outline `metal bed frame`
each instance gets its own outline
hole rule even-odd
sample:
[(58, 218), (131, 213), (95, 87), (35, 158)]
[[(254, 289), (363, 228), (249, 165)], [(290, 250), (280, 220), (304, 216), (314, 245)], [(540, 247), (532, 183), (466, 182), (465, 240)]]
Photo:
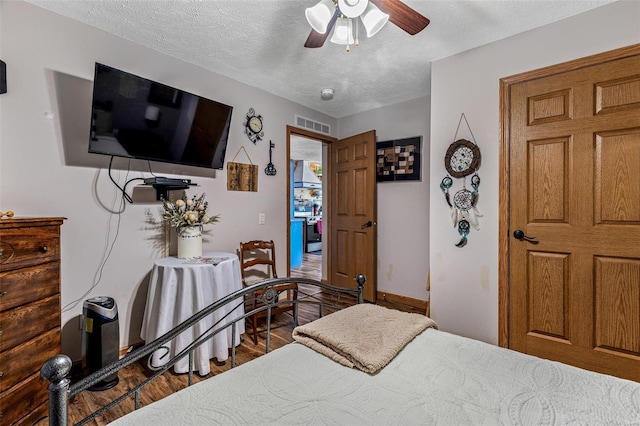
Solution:
[[(300, 305), (314, 305), (318, 307), (318, 316), (322, 317), (326, 310), (330, 313), (354, 303), (362, 303), (365, 277), (361, 274), (356, 277), (357, 289), (338, 287), (312, 279), (287, 277), (267, 280), (241, 289), (211, 304), (162, 336), (128, 353), (120, 359), (72, 384), (68, 377), (73, 363), (67, 355), (59, 354), (46, 361), (41, 368), (41, 376), (50, 382), (48, 387), (49, 397), (49, 425), (66, 426), (68, 422), (68, 404), (70, 399), (97, 383), (126, 367), (147, 357), (147, 367), (155, 372), (134, 387), (80, 421), (77, 425), (84, 425), (134, 394), (136, 411), (140, 406), (140, 394), (145, 386), (171, 368), (180, 360), (187, 357), (189, 361), (188, 378), (188, 386), (193, 383), (194, 360), (193, 353), (195, 349), (217, 334), (232, 327), (232, 342), (236, 342), (236, 324), (257, 313), (266, 311), (266, 354), (270, 350), (271, 310), (279, 307), (293, 305), (294, 325), (298, 325), (298, 309)], [(151, 354), (160, 350), (166, 353), (160, 358), (168, 356), (169, 350), (167, 343), (206, 317), (227, 305), (234, 307), (226, 315), (201, 334), (188, 346), (161, 366), (151, 365)], [(254, 300), (259, 302), (256, 308), (247, 311), (241, 316), (227, 322), (227, 317), (240, 306), (253, 306)], [(280, 298), (282, 292), (293, 291), (297, 293), (296, 300)], [(236, 346), (231, 346), (231, 368), (235, 367)], [(298, 284), (296, 290), (279, 290), (280, 285)]]

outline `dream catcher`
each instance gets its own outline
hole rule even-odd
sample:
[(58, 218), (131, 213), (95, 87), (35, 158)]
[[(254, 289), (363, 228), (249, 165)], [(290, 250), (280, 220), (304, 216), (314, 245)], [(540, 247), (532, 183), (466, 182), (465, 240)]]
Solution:
[[(455, 246), (464, 247), (467, 242), (467, 237), (471, 229), (479, 229), (479, 217), (483, 216), (477, 211), (478, 189), (481, 182), (476, 170), (480, 167), (481, 155), (465, 116), (462, 113), (454, 138), (454, 142), (449, 146), (444, 159), (445, 167), (448, 173), (440, 183), (440, 187), (450, 208), (453, 225), (457, 229), (462, 239)], [(474, 141), (473, 143), (465, 139), (456, 139), (463, 117)], [(449, 193), (454, 183), (453, 178), (463, 178), (463, 188), (454, 193), (452, 200)], [(470, 182), (471, 190), (467, 188), (467, 176), (471, 175)]]

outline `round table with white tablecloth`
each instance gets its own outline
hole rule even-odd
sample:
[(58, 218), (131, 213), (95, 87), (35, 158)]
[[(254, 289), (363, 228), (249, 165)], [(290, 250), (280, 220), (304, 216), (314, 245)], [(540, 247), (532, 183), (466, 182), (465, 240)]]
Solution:
[[(141, 333), (141, 338), (148, 343), (161, 336), (202, 309), (233, 292), (242, 289), (242, 283), (238, 256), (232, 253), (213, 252), (204, 254), (201, 258), (187, 260), (169, 257), (156, 260), (151, 274), (148, 291)], [(210, 372), (209, 360), (216, 357), (219, 362), (228, 359), (228, 348), (240, 344), (240, 336), (245, 330), (244, 320), (236, 323), (235, 342), (231, 342), (232, 338), (232, 326), (219, 333), (194, 351), (194, 370), (205, 376)], [(226, 315), (232, 307), (208, 316), (170, 342), (169, 346), (170, 350), (169, 356), (161, 360), (162, 350), (156, 351), (152, 357), (152, 365), (156, 366), (161, 365), (190, 344), (197, 337)], [(174, 366), (175, 373), (183, 373), (188, 371), (188, 357), (185, 357)], [(244, 308), (241, 303), (224, 321), (230, 321), (244, 314)]]

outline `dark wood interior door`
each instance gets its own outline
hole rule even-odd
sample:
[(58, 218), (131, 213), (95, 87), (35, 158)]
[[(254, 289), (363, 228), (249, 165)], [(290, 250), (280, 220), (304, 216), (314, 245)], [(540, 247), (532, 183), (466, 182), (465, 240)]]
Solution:
[(351, 288), (357, 287), (354, 277), (362, 272), (367, 278), (364, 291), (364, 300), (372, 302), (376, 302), (377, 288), (376, 267), (377, 269), (376, 188), (375, 170), (376, 152), (375, 145), (376, 141), (375, 130), (333, 142), (331, 149), (331, 240), (331, 259), (330, 282), (335, 285)]
[(509, 347), (522, 352), (629, 379), (640, 381), (640, 49), (636, 48), (637, 54), (514, 84), (510, 90), (509, 213), (509, 248), (508, 337)]

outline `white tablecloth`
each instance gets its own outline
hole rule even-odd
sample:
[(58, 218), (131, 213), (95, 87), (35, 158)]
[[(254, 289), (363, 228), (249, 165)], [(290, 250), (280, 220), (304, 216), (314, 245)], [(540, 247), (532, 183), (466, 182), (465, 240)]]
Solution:
[[(202, 258), (195, 260), (186, 260), (170, 257), (156, 260), (151, 275), (141, 333), (141, 338), (148, 343), (159, 337), (207, 306), (242, 287), (239, 261), (237, 255), (230, 253), (213, 252), (203, 254)], [(225, 332), (220, 332), (207, 343), (200, 346), (194, 353), (194, 367), (202, 376), (210, 372), (209, 360), (215, 357), (220, 361), (227, 360), (229, 348), (240, 343), (240, 336), (245, 330), (244, 321), (238, 321), (236, 328), (236, 340), (232, 342), (232, 330), (230, 326)], [(190, 344), (199, 334), (203, 333), (230, 310), (231, 306), (227, 310), (219, 311), (216, 315), (207, 317), (174, 339), (169, 346), (171, 357)], [(175, 365), (175, 373), (188, 372), (188, 356)], [(166, 363), (169, 357), (159, 360), (164, 351), (160, 350), (153, 354), (152, 364), (156, 366)], [(244, 314), (244, 306), (239, 306), (226, 321), (236, 318)]]

